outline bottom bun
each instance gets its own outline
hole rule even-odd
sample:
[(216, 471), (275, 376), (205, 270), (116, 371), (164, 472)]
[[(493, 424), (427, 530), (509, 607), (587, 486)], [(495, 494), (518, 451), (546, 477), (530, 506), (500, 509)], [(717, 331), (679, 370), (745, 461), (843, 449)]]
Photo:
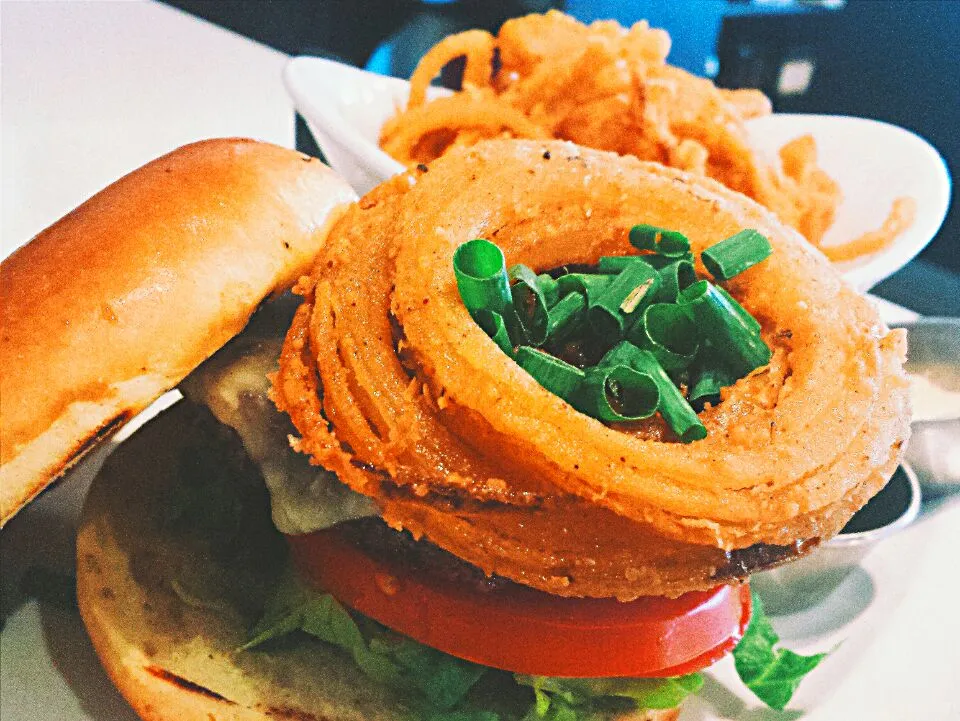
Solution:
[[(264, 651), (239, 651), (262, 607), (269, 585), (276, 581), (285, 549), (270, 522), (265, 488), (252, 486), (242, 492), (263, 497), (262, 509), (254, 518), (243, 516), (243, 548), (229, 552), (186, 530), (174, 513), (176, 480), (186, 465), (197, 464), (196, 472), (212, 471), (240, 479), (252, 476), (248, 460), (234, 450), (234, 441), (194, 406), (182, 402), (147, 425), (110, 457), (93, 485), (84, 508), (77, 543), (77, 579), (79, 608), (94, 646), (110, 678), (141, 717), (148, 720), (247, 721), (269, 719), (294, 719), (298, 721), (373, 721), (416, 718), (415, 712), (400, 694), (365, 677), (348, 656), (332, 646), (305, 636), (287, 638)], [(618, 715), (624, 721), (676, 721), (679, 709)], [(204, 463), (214, 452), (215, 465)]]

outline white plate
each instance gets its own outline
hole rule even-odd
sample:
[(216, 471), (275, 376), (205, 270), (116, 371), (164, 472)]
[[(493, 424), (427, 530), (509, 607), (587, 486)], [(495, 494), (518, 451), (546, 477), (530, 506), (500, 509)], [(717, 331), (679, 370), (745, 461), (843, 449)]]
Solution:
[[(841, 116), (779, 114), (750, 121), (751, 140), (760, 148), (773, 154), (787, 141), (808, 132), (816, 138), (821, 164), (839, 183), (845, 195), (834, 224), (824, 240), (828, 244), (851, 240), (882, 225), (894, 198), (908, 194), (917, 201), (917, 217), (912, 226), (883, 251), (839, 267), (847, 279), (861, 290), (866, 290), (904, 266), (931, 240), (944, 220), (950, 197), (950, 179), (941, 156), (925, 140), (899, 127), (866, 119)], [(377, 140), (382, 124), (406, 103), (408, 82), (379, 75), (326, 59), (301, 57), (290, 60), (284, 71), (285, 84), (298, 109), (307, 122), (332, 167), (342, 174), (361, 194), (402, 170), (403, 166), (378, 148)]]

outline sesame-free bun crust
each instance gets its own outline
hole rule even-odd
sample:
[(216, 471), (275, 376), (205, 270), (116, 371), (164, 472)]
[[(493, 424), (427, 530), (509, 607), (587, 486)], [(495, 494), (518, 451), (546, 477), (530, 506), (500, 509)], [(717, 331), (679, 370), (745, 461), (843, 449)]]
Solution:
[[(185, 446), (208, 433), (189, 404), (181, 402), (148, 423), (109, 458), (91, 488), (83, 510), (77, 542), (77, 586), (80, 611), (95, 648), (113, 682), (141, 717), (150, 721), (218, 721), (284, 719), (303, 721), (390, 721), (414, 718), (411, 708), (393, 692), (363, 676), (346, 653), (306, 636), (244, 652), (236, 651), (247, 639), (255, 617), (229, 604), (188, 604), (173, 590), (177, 578), (222, 578), (244, 599), (256, 604), (269, 589), (270, 563), (243, 564), (250, 574), (210, 557), (196, 540), (172, 532), (164, 521), (168, 498)], [(634, 714), (623, 721), (674, 721), (679, 709)], [(247, 548), (262, 542), (256, 523), (244, 528)]]
[(243, 328), (262, 300), (288, 289), (307, 268), (325, 241), (327, 228), (339, 207), (355, 198), (350, 187), (317, 159), (280, 147), (245, 139), (217, 139), (191, 144), (151, 162), (110, 185), (19, 249), (0, 265), (2, 339), (0, 347), (0, 525), (93, 446), (167, 390)]

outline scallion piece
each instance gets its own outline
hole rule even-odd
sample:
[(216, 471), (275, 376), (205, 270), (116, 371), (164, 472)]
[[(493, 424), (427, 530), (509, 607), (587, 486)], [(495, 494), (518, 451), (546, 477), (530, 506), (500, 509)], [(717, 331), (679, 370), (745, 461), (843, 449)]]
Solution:
[(759, 333), (761, 329), (761, 325), (739, 302), (730, 295), (728, 291), (717, 284), (716, 290), (723, 295), (737, 313), (737, 314), (746, 325), (754, 329), (755, 333)]
[(579, 292), (584, 295), (587, 300), (588, 305), (601, 295), (612, 280), (614, 276), (583, 273), (569, 273), (558, 278), (558, 290), (561, 298), (571, 292)]
[(692, 372), (689, 399), (691, 403), (701, 400), (719, 398), (720, 392), (722, 388), (732, 385), (737, 380), (725, 367), (715, 364), (703, 365)]
[(505, 353), (512, 358), (514, 354), (513, 347), (506, 325), (502, 316), (497, 312), (483, 309), (476, 312), (476, 322), (499, 347)]
[(661, 270), (672, 263), (680, 260), (684, 260), (693, 264), (694, 260), (693, 253), (689, 252), (677, 257), (668, 257), (656, 254), (645, 254), (640, 257), (646, 262), (657, 270)]
[(690, 251), (690, 243), (686, 236), (676, 231), (645, 224), (639, 224), (632, 227), (629, 233), (629, 239), (631, 244), (638, 249), (652, 251), (666, 257), (678, 258), (683, 256)]
[(557, 281), (547, 273), (542, 273), (537, 276), (537, 285), (543, 295), (548, 308), (554, 306), (559, 300), (559, 290)]
[(751, 325), (745, 321), (722, 293), (711, 282), (700, 280), (681, 292), (678, 301), (696, 323), (700, 334), (709, 341), (726, 366), (739, 378), (768, 363), (771, 356), (770, 349)]
[(659, 288), (660, 278), (656, 271), (646, 263), (636, 263), (628, 266), (611, 280), (603, 293), (595, 299), (588, 299), (588, 317), (591, 324), (601, 338), (616, 339), (621, 337), (625, 328), (625, 320), (652, 300)]
[(772, 248), (767, 238), (754, 229), (745, 229), (705, 249), (701, 255), (702, 263), (715, 279), (719, 281), (725, 281), (744, 271), (767, 258), (772, 252)]
[(542, 386), (548, 391), (569, 402), (583, 381), (585, 376), (583, 371), (557, 358), (530, 346), (522, 346), (517, 349), (515, 361)]
[(565, 296), (549, 310), (548, 315), (547, 337), (551, 343), (563, 341), (580, 327), (585, 319), (586, 301), (585, 296), (576, 290)]
[(659, 404), (660, 392), (656, 383), (649, 375), (643, 374), (625, 365), (615, 365), (603, 367), (593, 367), (586, 371), (584, 380), (574, 398), (573, 404), (579, 410), (587, 415), (602, 421), (617, 422), (640, 420), (652, 416), (656, 411)]
[(629, 235), (629, 241), (636, 249), (654, 252), (657, 250), (657, 242), (658, 234), (664, 230), (655, 226), (644, 224), (638, 224), (630, 228)]
[(599, 273), (604, 274), (618, 274), (629, 266), (635, 263), (646, 263), (647, 256), (628, 255), (624, 256), (600, 256), (597, 266)]
[(684, 258), (673, 261), (658, 270), (661, 282), (655, 301), (665, 303), (675, 303), (680, 291), (696, 282), (696, 273), (692, 261)]
[(679, 258), (684, 256), (690, 252), (690, 241), (682, 234), (675, 231), (668, 231), (661, 234), (660, 240), (658, 244), (657, 253), (662, 256), (674, 258)]
[(548, 305), (538, 277), (530, 268), (524, 265), (516, 265), (511, 267), (508, 273), (508, 278), (513, 282), (511, 286), (512, 303), (519, 319), (525, 343), (534, 346), (541, 346), (547, 338)]
[(679, 305), (656, 302), (645, 309), (641, 318), (631, 330), (628, 339), (640, 348), (650, 351), (665, 370), (674, 373), (688, 367), (693, 360), (699, 348), (699, 341), (696, 325)]
[(502, 314), (512, 306), (512, 296), (503, 253), (495, 244), (483, 239), (475, 239), (462, 244), (456, 250), (453, 257), (453, 265), (458, 288), (465, 306), (472, 315), (481, 310), (488, 310)]
[(675, 385), (673, 381), (651, 353), (638, 348), (628, 341), (623, 341), (608, 352), (599, 363), (600, 366), (617, 365), (627, 365), (636, 370), (651, 377), (657, 385), (660, 392), (659, 412), (681, 442), (687, 443), (705, 438), (707, 432), (694, 410)]

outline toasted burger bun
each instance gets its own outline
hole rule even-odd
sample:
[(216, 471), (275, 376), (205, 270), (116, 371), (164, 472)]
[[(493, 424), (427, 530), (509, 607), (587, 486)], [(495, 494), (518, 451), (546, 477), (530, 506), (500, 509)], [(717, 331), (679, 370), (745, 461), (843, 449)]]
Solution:
[(3, 411), (0, 416), (0, 526), (89, 449), (175, 384), (243, 328), (260, 302), (287, 289), (306, 270), (324, 242), (333, 211), (355, 197), (348, 185), (318, 160), (284, 148), (244, 139), (208, 140), (183, 147), (121, 178), (46, 230), (3, 262), (0, 272), (2, 292), (0, 359)]
[[(125, 443), (107, 461), (91, 489), (83, 511), (77, 542), (78, 599), (81, 613), (94, 646), (114, 684), (144, 719), (230, 719), (286, 718), (373, 721), (398, 718), (402, 709), (394, 695), (369, 683), (346, 656), (319, 642), (276, 651), (234, 653), (247, 637), (253, 617), (233, 607), (207, 608), (185, 604), (173, 589), (178, 576), (233, 576), (234, 567), (220, 567), (199, 543), (164, 532), (164, 499), (173, 482), (185, 443), (196, 428), (188, 406), (181, 403), (152, 421)], [(269, 580), (268, 568), (258, 567), (244, 585), (246, 593), (255, 598)], [(259, 537), (260, 528), (249, 530), (251, 537)], [(269, 524), (269, 510), (262, 520)]]
[[(168, 494), (186, 445), (200, 438), (207, 448), (216, 444), (207, 422), (189, 404), (181, 403), (152, 421), (110, 457), (92, 487), (83, 512), (77, 543), (78, 601), (87, 630), (110, 677), (141, 717), (150, 721), (297, 719), (301, 721), (384, 721), (411, 717), (411, 709), (393, 692), (363, 676), (346, 654), (306, 636), (261, 651), (237, 652), (255, 618), (239, 603), (218, 602), (188, 603), (174, 590), (178, 578), (225, 579), (255, 610), (275, 568), (257, 560), (256, 549), (243, 567), (215, 560), (204, 545), (193, 538), (175, 535), (165, 520)], [(264, 505), (263, 516), (244, 527), (247, 548), (269, 541), (269, 512)], [(673, 721), (679, 709), (632, 715), (629, 721)], [(230, 458), (223, 463), (245, 463)]]

